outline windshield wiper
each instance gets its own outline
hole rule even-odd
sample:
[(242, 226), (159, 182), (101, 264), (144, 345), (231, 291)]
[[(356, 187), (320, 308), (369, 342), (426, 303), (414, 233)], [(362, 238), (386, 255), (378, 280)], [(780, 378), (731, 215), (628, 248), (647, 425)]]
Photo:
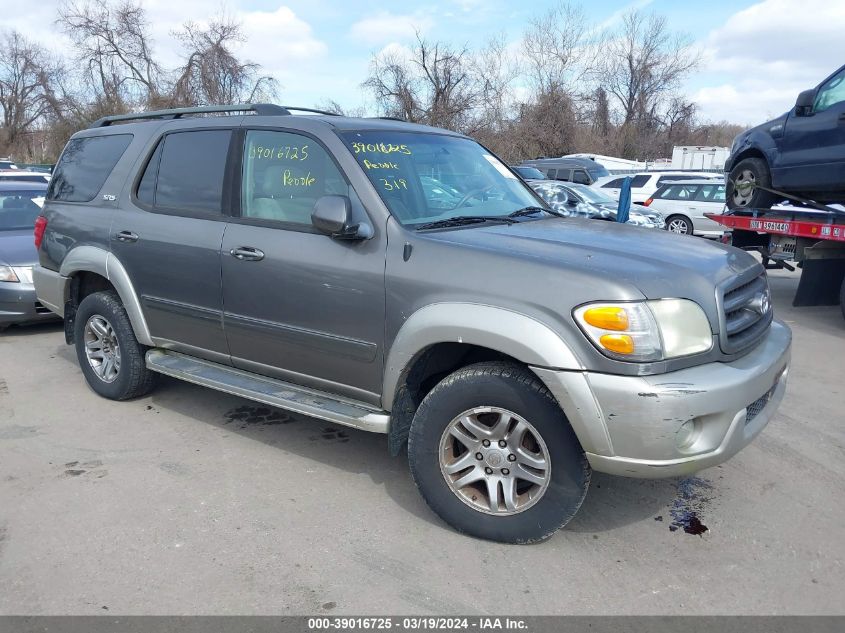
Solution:
[(421, 224), (415, 227), (415, 230), (422, 230), (440, 228), (446, 228), (456, 226), (463, 226), (473, 224), (480, 224), (488, 222), (502, 222), (508, 224), (512, 224), (517, 221), (508, 216), (481, 216), (463, 215)]
[(561, 215), (561, 214), (552, 210), (537, 206), (527, 206), (511, 213), (506, 217), (513, 218), (524, 216), (531, 215), (535, 214), (539, 212), (544, 212), (549, 213), (555, 215)]

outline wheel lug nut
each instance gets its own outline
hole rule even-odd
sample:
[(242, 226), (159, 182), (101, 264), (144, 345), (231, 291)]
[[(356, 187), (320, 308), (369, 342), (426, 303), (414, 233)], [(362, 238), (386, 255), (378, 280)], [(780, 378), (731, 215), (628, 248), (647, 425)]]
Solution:
[(494, 473), (493, 472), (492, 468), (488, 467), (486, 467), (485, 470), (486, 474), (490, 475), (490, 474)]
[(482, 441), (483, 446), (485, 447), (489, 447), (490, 445), (490, 441), (486, 439)]
[(506, 441), (502, 440), (501, 439), (498, 443), (499, 447), (503, 448), (507, 446), (507, 445)]
[(476, 459), (478, 460), (482, 460), (483, 458), (483, 457), (482, 453), (479, 452), (475, 454)]
[(509, 454), (507, 460), (508, 458), (508, 461), (512, 462), (516, 461), (516, 456), (513, 454)]
[(503, 475), (508, 476), (510, 472), (508, 468), (503, 468), (501, 472), (502, 474)]

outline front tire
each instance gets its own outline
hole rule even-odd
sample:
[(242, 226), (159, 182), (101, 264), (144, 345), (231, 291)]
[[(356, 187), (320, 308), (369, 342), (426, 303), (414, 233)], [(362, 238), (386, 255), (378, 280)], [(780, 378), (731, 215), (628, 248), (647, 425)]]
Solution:
[(528, 370), (512, 363), (484, 362), (463, 368), (448, 376), (428, 393), (414, 416), (410, 431), (408, 449), (410, 468), (418, 489), (432, 510), (458, 531), (485, 539), (509, 543), (529, 543), (545, 540), (566, 524), (577, 512), (587, 492), (591, 470), (578, 440), (555, 399), (542, 383)]
[(768, 165), (762, 158), (746, 158), (738, 163), (730, 172), (726, 185), (726, 202), (729, 209), (736, 210), (759, 208), (769, 208), (780, 200), (777, 195), (763, 189), (759, 187), (771, 188), (771, 175)]
[(80, 304), (75, 317), (74, 335), (78, 361), (88, 384), (99, 395), (115, 400), (125, 400), (148, 394), (154, 386), (157, 375), (146, 368), (145, 361), (146, 348), (137, 341), (127, 314), (117, 294), (112, 291), (101, 291), (86, 296)]

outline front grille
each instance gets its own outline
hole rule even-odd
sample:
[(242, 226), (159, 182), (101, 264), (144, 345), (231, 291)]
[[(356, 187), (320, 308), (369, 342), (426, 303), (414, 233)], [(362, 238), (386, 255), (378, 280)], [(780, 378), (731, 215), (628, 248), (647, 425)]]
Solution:
[(39, 302), (36, 301), (34, 305), (35, 312), (38, 314), (46, 314), (51, 312), (51, 310), (43, 305)]
[(741, 282), (737, 285), (727, 287), (720, 298), (721, 316), (720, 338), (722, 350), (728, 354), (740, 353), (753, 347), (765, 333), (771, 323), (773, 317), (770, 294), (767, 280), (765, 273), (747, 282)]

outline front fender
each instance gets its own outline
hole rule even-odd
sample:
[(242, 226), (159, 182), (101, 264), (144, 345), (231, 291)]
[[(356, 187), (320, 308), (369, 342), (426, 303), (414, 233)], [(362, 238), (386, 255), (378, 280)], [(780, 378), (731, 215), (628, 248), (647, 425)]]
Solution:
[(456, 342), (487, 348), (510, 356), (528, 365), (559, 369), (583, 370), (584, 366), (561, 336), (545, 324), (529, 316), (499, 307), (468, 303), (440, 303), (427, 306), (414, 312), (402, 326), (392, 344), (387, 358), (383, 388), (383, 408), (391, 411), (396, 390), (404, 370), (416, 355), (426, 348), (439, 343)]

